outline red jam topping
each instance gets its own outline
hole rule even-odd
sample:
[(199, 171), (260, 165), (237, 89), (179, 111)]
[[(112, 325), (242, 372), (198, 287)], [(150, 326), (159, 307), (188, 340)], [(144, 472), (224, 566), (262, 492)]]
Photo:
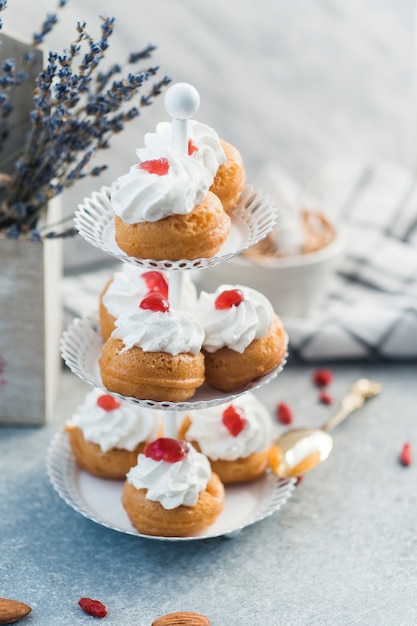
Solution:
[(244, 296), (241, 290), (237, 289), (227, 290), (219, 294), (215, 301), (215, 309), (222, 310), (232, 308), (232, 306), (237, 306), (244, 300)]
[(167, 175), (169, 168), (169, 161), (165, 158), (161, 158), (159, 159), (150, 160), (142, 162), (138, 166), (138, 168), (142, 169), (150, 173), (160, 175), (158, 176)]
[(118, 399), (110, 395), (106, 394), (98, 397), (97, 401), (97, 405), (104, 410), (108, 412), (112, 411), (120, 407), (121, 403)]
[(164, 461), (168, 463), (174, 463), (182, 460), (188, 455), (188, 444), (184, 441), (166, 437), (162, 437), (146, 444), (144, 451), (145, 456), (151, 458), (156, 461)]
[(188, 154), (190, 157), (193, 153), (198, 151), (199, 149), (191, 139), (189, 139), (188, 142)]
[(162, 273), (158, 271), (147, 271), (141, 275), (145, 282), (149, 293), (157, 292), (161, 294), (164, 298), (168, 298), (168, 283), (166, 279)]
[(155, 312), (169, 312), (169, 302), (164, 296), (157, 292), (153, 292), (144, 297), (139, 306), (141, 309), (154, 311)]
[(231, 405), (225, 409), (222, 416), (222, 421), (224, 425), (228, 430), (233, 437), (237, 437), (244, 428), (248, 420), (244, 417), (244, 413), (243, 409)]

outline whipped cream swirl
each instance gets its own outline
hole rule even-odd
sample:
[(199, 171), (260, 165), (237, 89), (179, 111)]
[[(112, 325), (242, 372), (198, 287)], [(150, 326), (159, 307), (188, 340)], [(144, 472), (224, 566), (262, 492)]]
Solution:
[[(209, 171), (214, 178), (220, 165), (226, 162), (226, 157), (218, 135), (212, 128), (195, 120), (188, 120), (188, 131), (189, 139), (196, 148), (190, 156), (203, 164)], [(154, 133), (146, 133), (144, 138), (145, 148), (137, 151), (138, 156), (142, 160), (149, 159), (151, 154), (160, 155), (164, 153), (168, 150), (172, 150), (172, 122), (160, 122), (157, 125)]]
[(132, 451), (139, 443), (155, 439), (161, 420), (161, 411), (129, 404), (121, 400), (118, 408), (108, 411), (98, 406), (97, 399), (104, 394), (101, 390), (93, 389), (85, 398), (84, 402), (79, 408), (69, 423), (82, 431), (85, 440), (99, 445), (104, 453), (113, 448), (117, 448)]
[(204, 331), (198, 320), (186, 311), (172, 310), (163, 312), (139, 309), (134, 313), (120, 316), (115, 323), (116, 327), (112, 334), (114, 338), (122, 340), (125, 346), (122, 351), (138, 346), (145, 352), (166, 352), (175, 356), (180, 353), (190, 353), (195, 355), (200, 352), (204, 336)]
[[(189, 414), (192, 422), (187, 432), (187, 439), (197, 442), (203, 454), (214, 460), (234, 460), (247, 457), (254, 452), (260, 452), (266, 449), (271, 445), (273, 424), (270, 414), (264, 405), (252, 393), (247, 393), (225, 404), (200, 410), (195, 414)], [(223, 413), (230, 405), (242, 410), (246, 423), (242, 431), (236, 436), (232, 436), (222, 421)]]
[[(264, 335), (274, 320), (274, 310), (269, 300), (261, 293), (245, 285), (222, 285), (213, 293), (201, 292), (197, 305), (192, 310), (203, 326), (205, 335), (203, 343), (204, 349), (209, 352), (214, 352), (224, 347), (243, 353), (245, 349), (253, 340), (258, 339)], [(244, 300), (236, 306), (219, 310), (215, 308), (215, 299), (224, 291), (238, 289), (244, 294)]]
[[(102, 301), (107, 310), (113, 317), (117, 318), (122, 315), (137, 311), (139, 304), (149, 291), (146, 281), (142, 276), (143, 273), (148, 271), (126, 263), (121, 270), (114, 273), (112, 280), (103, 296)], [(183, 272), (182, 308), (186, 309), (190, 306), (194, 305), (197, 299), (197, 289), (189, 276), (189, 272)], [(168, 274), (162, 271), (162, 273), (169, 282)]]
[(129, 172), (116, 180), (117, 188), (111, 195), (111, 200), (114, 211), (125, 223), (131, 224), (143, 222), (155, 222), (173, 215), (183, 215), (191, 213), (193, 209), (203, 201), (213, 181), (213, 177), (205, 166), (197, 160), (186, 155), (171, 152), (167, 152), (163, 155), (148, 155), (147, 160), (157, 159), (162, 156), (168, 160), (169, 166), (167, 173), (161, 175), (142, 169), (139, 163), (131, 167)]
[(198, 502), (199, 493), (205, 490), (211, 476), (211, 469), (208, 459), (202, 454), (196, 451), (192, 446), (188, 444), (189, 450), (185, 458), (174, 463), (168, 463), (164, 461), (156, 461), (139, 453), (137, 465), (130, 469), (127, 475), (127, 481), (137, 489), (147, 489), (146, 498), (153, 501), (158, 501), (165, 509), (170, 510), (182, 505), (193, 506)]

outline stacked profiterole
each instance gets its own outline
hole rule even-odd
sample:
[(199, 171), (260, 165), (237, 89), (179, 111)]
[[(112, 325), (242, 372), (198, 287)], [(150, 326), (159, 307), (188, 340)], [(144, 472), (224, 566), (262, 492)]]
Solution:
[[(266, 472), (272, 440), (272, 420), (267, 410), (250, 390), (253, 383), (282, 366), (287, 352), (287, 336), (278, 315), (264, 295), (244, 285), (220, 285), (214, 293), (198, 292), (186, 262), (175, 265), (174, 269), (159, 269), (157, 262), (216, 258), (230, 235), (234, 212), (245, 184), (245, 170), (239, 150), (219, 137), (211, 127), (190, 118), (198, 111), (199, 97), (194, 87), (181, 83), (170, 87), (164, 100), (172, 121), (158, 123), (155, 132), (146, 134), (134, 165), (113, 184), (110, 200), (114, 216), (115, 242), (127, 259), (102, 288), (99, 305), (99, 325), (103, 343), (98, 363), (103, 389), (94, 389), (66, 427), (75, 459), (81, 468), (99, 477), (124, 480), (122, 503), (133, 526), (142, 534), (157, 536), (191, 536), (214, 524), (224, 508), (225, 485), (256, 480)], [(204, 385), (218, 394), (218, 400), (179, 414), (174, 405), (192, 399)], [(157, 409), (139, 405), (141, 400), (168, 404)], [(131, 259), (150, 260), (146, 268), (130, 263)]]

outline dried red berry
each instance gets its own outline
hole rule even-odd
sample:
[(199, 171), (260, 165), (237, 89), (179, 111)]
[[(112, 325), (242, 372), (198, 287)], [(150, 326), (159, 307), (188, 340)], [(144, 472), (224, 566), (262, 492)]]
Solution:
[(158, 176), (167, 175), (169, 168), (169, 161), (165, 158), (156, 159), (145, 161), (139, 164), (138, 167), (150, 173), (160, 175)]
[(141, 275), (145, 282), (149, 293), (158, 292), (166, 298), (168, 298), (168, 283), (164, 275), (160, 272), (151, 270), (143, 273)]
[(168, 463), (174, 463), (180, 461), (186, 457), (188, 453), (188, 444), (184, 441), (166, 437), (162, 437), (146, 444), (144, 451), (145, 456), (151, 458), (156, 461), (164, 461)]
[(155, 312), (168, 312), (170, 307), (167, 299), (161, 294), (157, 292), (154, 292), (149, 294), (140, 302), (139, 306), (141, 309), (154, 311)]
[(244, 296), (241, 290), (237, 289), (231, 290), (226, 290), (221, 293), (217, 297), (215, 301), (215, 309), (220, 310), (228, 309), (233, 306), (237, 306), (244, 300)]
[(287, 403), (282, 402), (277, 404), (276, 411), (276, 415), (278, 420), (281, 424), (288, 425), (293, 422), (293, 415), (292, 410)]
[(399, 458), (401, 464), (405, 466), (410, 466), (412, 461), (411, 454), (411, 446), (408, 442), (403, 445)]
[(89, 615), (94, 617), (101, 618), (105, 617), (107, 614), (107, 610), (104, 604), (98, 600), (94, 600), (89, 598), (83, 597), (78, 602), (79, 605), (84, 612)]
[(319, 394), (319, 401), (323, 404), (329, 405), (333, 403), (333, 399), (331, 395), (325, 391), (321, 391)]
[(323, 387), (328, 386), (332, 382), (333, 378), (333, 374), (330, 369), (322, 368), (316, 370), (313, 374), (313, 383), (318, 387)]
[(188, 154), (190, 157), (193, 153), (198, 151), (199, 149), (191, 139), (189, 139), (188, 142)]
[(106, 394), (99, 396), (97, 400), (97, 405), (104, 410), (109, 412), (114, 410), (120, 407), (121, 403), (118, 399), (110, 395)]
[(244, 429), (247, 422), (247, 420), (244, 416), (244, 411), (240, 408), (230, 404), (223, 412), (222, 417), (222, 421), (224, 425), (233, 437), (238, 436), (240, 432)]

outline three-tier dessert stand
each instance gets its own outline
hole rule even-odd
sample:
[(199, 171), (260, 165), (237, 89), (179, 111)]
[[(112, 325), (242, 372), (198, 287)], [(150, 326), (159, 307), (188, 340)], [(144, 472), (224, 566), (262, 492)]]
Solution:
[[(121, 532), (148, 538), (174, 541), (199, 539), (233, 534), (248, 526), (265, 518), (277, 511), (289, 498), (295, 486), (295, 479), (280, 479), (271, 472), (251, 483), (227, 486), (224, 510), (214, 525), (191, 537), (158, 537), (142, 535), (133, 528), (121, 504), (123, 481), (104, 480), (91, 475), (76, 466), (66, 432), (56, 434), (51, 444), (48, 455), (48, 472), (53, 486), (68, 505), (94, 522)], [(94, 193), (79, 206), (75, 215), (75, 226), (86, 241), (123, 262), (135, 265), (139, 268), (168, 271), (169, 277), (169, 301), (172, 308), (180, 308), (184, 271), (201, 270), (224, 262), (260, 241), (274, 228), (277, 220), (277, 210), (267, 198), (247, 184), (242, 192), (238, 203), (231, 213), (231, 231), (220, 251), (214, 257), (179, 261), (130, 258), (117, 246), (114, 233), (114, 215), (110, 199), (113, 187), (105, 187)], [(101, 380), (98, 363), (103, 343), (96, 316), (75, 319), (63, 334), (61, 345), (62, 358), (73, 373), (86, 382), (108, 393)], [(126, 397), (116, 393), (111, 394), (129, 402), (150, 408), (164, 410), (164, 436), (177, 437), (178, 415), (185, 411), (223, 404), (247, 392), (257, 389), (273, 380), (282, 369), (283, 363), (272, 371), (233, 393), (222, 393), (203, 384), (191, 399), (180, 403), (164, 402)], [(177, 83), (166, 92), (165, 106), (172, 119), (173, 149), (186, 154), (188, 146), (188, 120), (196, 114), (200, 102), (199, 95), (194, 87), (185, 83)]]

